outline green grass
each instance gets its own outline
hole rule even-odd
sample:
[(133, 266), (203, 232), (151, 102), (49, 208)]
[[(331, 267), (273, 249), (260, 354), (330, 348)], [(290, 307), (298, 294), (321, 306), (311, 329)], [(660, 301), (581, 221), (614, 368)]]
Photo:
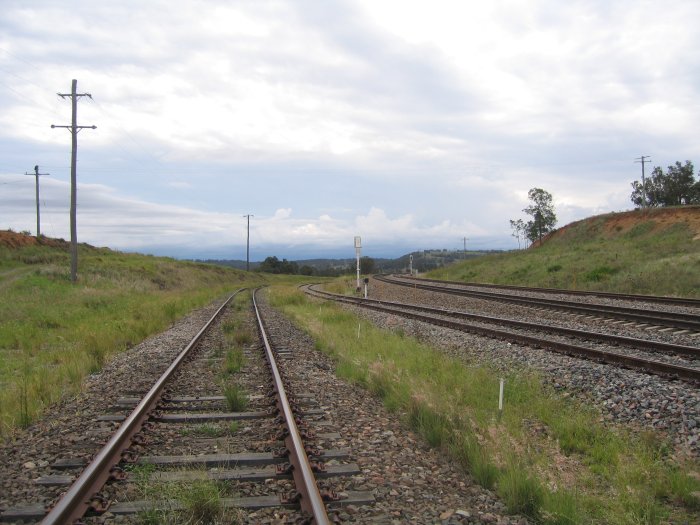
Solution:
[(247, 393), (242, 388), (235, 384), (224, 385), (223, 392), (227, 406), (232, 412), (243, 412), (247, 407), (249, 402)]
[(79, 280), (77, 284), (70, 283), (68, 253), (58, 248), (34, 246), (17, 249), (0, 248), (0, 391), (0, 436), (7, 436), (17, 428), (28, 426), (44, 409), (63, 395), (75, 393), (86, 375), (97, 371), (114, 355), (137, 344), (145, 338), (166, 328), (185, 314), (239, 288), (260, 280), (261, 276), (221, 267), (134, 254), (127, 254), (81, 245), (79, 249)]
[(700, 471), (700, 465), (690, 461), (681, 463), (669, 454), (670, 447), (658, 435), (602, 426), (595, 411), (569, 399), (560, 398), (547, 388), (536, 374), (516, 369), (505, 375), (505, 407), (501, 418), (498, 414), (499, 373), (485, 366), (477, 366), (452, 358), (406, 335), (382, 330), (333, 305), (312, 303), (297, 289), (274, 287), (270, 292), (272, 304), (280, 308), (315, 339), (317, 348), (335, 358), (337, 373), (379, 395), (388, 408), (404, 415), (408, 424), (422, 435), (434, 447), (442, 449), (464, 467), (481, 484), (496, 491), (512, 512), (525, 514), (535, 523), (635, 523), (692, 522), (698, 503), (692, 492), (700, 490), (700, 483), (689, 474)]
[(233, 348), (228, 351), (224, 359), (224, 370), (225, 374), (232, 375), (239, 372), (243, 367), (245, 363), (245, 358), (243, 352), (240, 348)]
[(222, 501), (227, 491), (225, 485), (206, 479), (206, 471), (201, 471), (202, 479), (197, 479), (186, 482), (176, 482), (168, 483), (152, 479), (157, 469), (152, 465), (140, 465), (132, 468), (130, 476), (137, 488), (137, 498), (151, 503), (153, 508), (139, 512), (136, 517), (136, 522), (145, 525), (234, 525), (243, 522), (242, 511), (235, 509), (225, 509)]
[(230, 436), (236, 433), (239, 428), (239, 424), (237, 421), (233, 421), (228, 424), (209, 423), (205, 423), (198, 425), (188, 425), (187, 427), (180, 430), (180, 435), (185, 436), (220, 437)]
[[(696, 233), (683, 222), (664, 223), (664, 208), (623, 214), (608, 214), (573, 223), (552, 236), (539, 247), (476, 258), (428, 272), (428, 277), (450, 280), (516, 285), (687, 297), (700, 297), (700, 240), (695, 240)], [(684, 207), (684, 213), (700, 215), (700, 207)], [(634, 225), (620, 222), (630, 217), (639, 221)]]
[(226, 349), (224, 357), (223, 371), (224, 377), (233, 375), (239, 372), (245, 364), (244, 346), (249, 344), (253, 341), (253, 337), (249, 329), (246, 324), (246, 317), (245, 312), (250, 303), (250, 293), (247, 291), (234, 298), (231, 310), (232, 314), (226, 321), (222, 323), (222, 330), (225, 340), (224, 346)]

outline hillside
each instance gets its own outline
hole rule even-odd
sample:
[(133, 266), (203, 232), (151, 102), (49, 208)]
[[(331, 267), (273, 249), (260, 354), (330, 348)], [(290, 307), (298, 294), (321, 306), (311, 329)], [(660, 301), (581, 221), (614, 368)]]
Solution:
[(700, 206), (684, 206), (671, 208), (658, 208), (600, 215), (566, 225), (544, 238), (541, 246), (534, 246), (528, 249), (487, 256), (442, 268), (428, 273), (429, 277), (462, 281), (549, 287), (691, 297), (700, 297)]
[(181, 316), (241, 287), (263, 282), (264, 276), (221, 267), (137, 254), (127, 254), (83, 244), (79, 245), (78, 284), (70, 283), (68, 243), (62, 240), (33, 237), (8, 231), (0, 231), (0, 436), (11, 433), (14, 428), (26, 425), (47, 406), (62, 395), (76, 391), (85, 375), (97, 370), (113, 355), (164, 329)]
[[(370, 257), (374, 263), (374, 272), (381, 273), (408, 272), (411, 256), (413, 256), (413, 269), (422, 272), (438, 268), (462, 260), (482, 256), (489, 253), (500, 253), (501, 250), (489, 251), (467, 251), (466, 254), (461, 250), (431, 249), (412, 252), (396, 258), (380, 258)], [(290, 261), (299, 268), (308, 267), (312, 269), (312, 276), (337, 276), (345, 274), (354, 274), (356, 266), (356, 258), (329, 259), (323, 258)], [(236, 260), (221, 260), (208, 259), (196, 261), (212, 264), (216, 264), (241, 269), (246, 269), (246, 261)], [(260, 262), (250, 262), (250, 270), (257, 270), (260, 266)]]

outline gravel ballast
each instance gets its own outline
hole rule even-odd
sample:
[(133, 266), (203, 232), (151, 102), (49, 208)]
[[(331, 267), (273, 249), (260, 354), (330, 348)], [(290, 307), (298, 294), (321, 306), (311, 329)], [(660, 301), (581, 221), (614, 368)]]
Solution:
[[(684, 381), (668, 380), (660, 377), (566, 356), (541, 349), (521, 346), (406, 319), (396, 315), (389, 315), (352, 306), (344, 306), (382, 327), (388, 326), (419, 338), (466, 362), (479, 361), (505, 371), (517, 370), (523, 367), (536, 369), (547, 382), (566, 395), (574, 395), (597, 408), (605, 420), (656, 430), (668, 434), (678, 454), (697, 457), (700, 447), (700, 393), (697, 387)], [(631, 337), (651, 338), (662, 341), (697, 346), (699, 341), (690, 334), (676, 334), (623, 327), (579, 316), (476, 299), (472, 299), (392, 285), (373, 280), (370, 284), (370, 298), (388, 301), (405, 302), (533, 322), (554, 322), (561, 326), (583, 330), (589, 329)]]

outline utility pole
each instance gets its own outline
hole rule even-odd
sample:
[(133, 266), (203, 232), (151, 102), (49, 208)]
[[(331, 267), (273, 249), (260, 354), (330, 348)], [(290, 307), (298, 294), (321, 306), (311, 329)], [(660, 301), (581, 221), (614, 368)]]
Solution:
[(463, 254), (463, 258), (466, 259), (466, 241), (469, 240), (468, 238), (464, 237), (463, 239), (464, 245)]
[(44, 176), (51, 175), (48, 173), (39, 173), (39, 166), (35, 165), (34, 169), (35, 173), (29, 173), (25, 172), (25, 175), (30, 175), (35, 176), (36, 180), (36, 210), (37, 222), (36, 235), (37, 239), (41, 236), (40, 227), (40, 210), (39, 187), (39, 177)]
[(71, 93), (67, 94), (57, 93), (62, 98), (70, 97), (72, 102), (72, 122), (70, 126), (58, 125), (51, 125), (51, 128), (64, 128), (69, 129), (72, 135), (71, 166), (71, 202), (70, 206), (71, 260), (71, 282), (77, 283), (77, 222), (76, 218), (77, 204), (77, 190), (76, 171), (77, 149), (77, 135), (79, 131), (85, 128), (96, 129), (96, 126), (77, 126), (77, 102), (80, 97), (86, 96), (92, 98), (90, 93), (77, 94), (77, 80), (73, 78)]
[(250, 217), (251, 217), (255, 216), (251, 214), (248, 214), (243, 216), (243, 217), (247, 218), (247, 238), (246, 267), (246, 271), (249, 271), (249, 240), (250, 234), (249, 236), (250, 228)]
[(642, 208), (645, 208), (647, 204), (646, 201), (645, 175), (645, 163), (649, 163), (651, 161), (646, 159), (650, 159), (650, 156), (642, 156), (634, 161), (637, 163), (641, 163), (642, 169)]

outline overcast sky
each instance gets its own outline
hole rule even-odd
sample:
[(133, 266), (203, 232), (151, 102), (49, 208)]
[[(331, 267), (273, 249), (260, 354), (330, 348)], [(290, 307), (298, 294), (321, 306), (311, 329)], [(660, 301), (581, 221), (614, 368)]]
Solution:
[(463, 248), (484, 249), (517, 247), (508, 220), (522, 218), (529, 188), (540, 187), (552, 193), (560, 225), (595, 214), (631, 209), (630, 182), (641, 177), (640, 155), (651, 155), (649, 169), (688, 159), (700, 164), (700, 3), (696, 0), (620, 0), (424, 1), (396, 0), (240, 1), (140, 0), (100, 1), (2, 0), (0, 15), (0, 228), (35, 231), (35, 178), (23, 175), (39, 164), (41, 196), (42, 234), (69, 238), (70, 132), (49, 126), (70, 124), (71, 104), (56, 95), (70, 92), (72, 79), (78, 79), (78, 92), (93, 95), (78, 102), (78, 125), (97, 125), (78, 134), (78, 240), (124, 250), (188, 257), (245, 258), (246, 213), (250, 218), (251, 258), (353, 257), (353, 236), (363, 236), (363, 256), (395, 256), (422, 248)]

